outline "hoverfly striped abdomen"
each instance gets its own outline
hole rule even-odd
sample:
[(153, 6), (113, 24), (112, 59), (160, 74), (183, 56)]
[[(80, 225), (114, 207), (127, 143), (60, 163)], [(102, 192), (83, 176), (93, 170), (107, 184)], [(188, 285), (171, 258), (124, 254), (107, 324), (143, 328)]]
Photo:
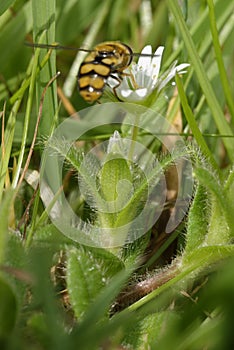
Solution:
[(122, 73), (130, 64), (132, 60), (132, 51), (130, 47), (125, 44), (118, 42), (103, 42), (105, 43), (98, 44), (90, 54), (89, 54), (81, 65), (77, 76), (78, 82), (78, 86), (80, 94), (84, 99), (86, 101), (90, 103), (94, 102), (99, 99), (102, 95), (106, 84), (108, 79), (111, 75), (115, 73), (120, 79), (122, 74)]

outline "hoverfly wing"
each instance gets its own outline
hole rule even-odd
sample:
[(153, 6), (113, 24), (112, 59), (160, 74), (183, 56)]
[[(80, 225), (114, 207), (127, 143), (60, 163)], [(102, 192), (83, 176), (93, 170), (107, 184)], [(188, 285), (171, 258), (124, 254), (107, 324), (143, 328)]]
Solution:
[[(47, 49), (63, 50), (80, 51), (90, 53), (90, 52), (94, 52), (97, 50), (83, 48), (81, 47), (73, 47), (61, 45), (59, 43), (47, 44), (33, 43), (29, 42), (25, 42), (24, 44), (25, 46), (38, 48)], [(138, 57), (156, 57), (160, 55), (141, 53), (132, 52), (128, 54), (126, 53), (127, 56)]]
[(60, 45), (59, 43), (49, 44), (45, 44), (35, 43), (25, 42), (24, 45), (30, 47), (46, 49), (64, 50), (81, 51), (89, 53), (89, 52), (93, 52), (94, 50), (87, 49), (83, 48), (72, 47)]
[(134, 57), (152, 57), (150, 58), (161, 56), (158, 54), (153, 54), (141, 53), (137, 53), (133, 52), (132, 55)]

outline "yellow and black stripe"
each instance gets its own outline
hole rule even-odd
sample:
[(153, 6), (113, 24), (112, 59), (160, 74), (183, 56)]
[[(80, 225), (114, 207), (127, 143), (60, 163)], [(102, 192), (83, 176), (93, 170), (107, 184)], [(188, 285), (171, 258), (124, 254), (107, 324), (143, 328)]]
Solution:
[(81, 65), (77, 76), (78, 80), (78, 86), (80, 94), (84, 99), (86, 101), (90, 103), (94, 102), (99, 99), (102, 95), (107, 81), (111, 74), (116, 73), (120, 78), (124, 69), (126, 69), (130, 64), (132, 60), (132, 49), (125, 44), (118, 42), (103, 42), (105, 43), (98, 44), (90, 54), (89, 54)]

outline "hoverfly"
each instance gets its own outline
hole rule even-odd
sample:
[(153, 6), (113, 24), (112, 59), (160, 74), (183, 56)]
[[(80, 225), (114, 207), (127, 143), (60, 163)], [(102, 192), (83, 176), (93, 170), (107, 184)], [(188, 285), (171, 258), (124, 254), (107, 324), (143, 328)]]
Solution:
[[(132, 60), (132, 55), (133, 53), (130, 47), (120, 42), (114, 42), (110, 41), (101, 43), (94, 47), (94, 51), (89, 54), (80, 66), (77, 77), (79, 90), (80, 94), (84, 99), (86, 101), (91, 103), (99, 99), (102, 95), (106, 84), (109, 77), (113, 77), (119, 81), (123, 72), (130, 64)], [(117, 74), (116, 78), (113, 74)]]
[(117, 85), (113, 89), (115, 90), (120, 85), (123, 75), (127, 75), (124, 71), (131, 63), (134, 56), (138, 57), (141, 56), (153, 56), (155, 55), (134, 53), (128, 45), (118, 41), (106, 41), (97, 45), (91, 50), (79, 48), (77, 49), (58, 45), (34, 44), (26, 43), (26, 45), (35, 47), (59, 49), (72, 49), (89, 53), (85, 59), (81, 64), (77, 75), (78, 89), (80, 94), (85, 101), (89, 103), (92, 103), (96, 101), (101, 97), (110, 77), (111, 77), (118, 81)]

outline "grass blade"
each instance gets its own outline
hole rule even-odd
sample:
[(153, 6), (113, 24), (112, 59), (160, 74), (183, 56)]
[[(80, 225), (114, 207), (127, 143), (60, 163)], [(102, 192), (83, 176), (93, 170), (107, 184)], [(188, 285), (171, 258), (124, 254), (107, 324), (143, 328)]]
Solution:
[[(46, 37), (44, 43), (49, 44), (55, 41), (55, 27), (56, 5), (56, 0), (49, 0), (51, 1), (43, 0), (39, 1), (35, 0), (32, 0), (33, 31), (34, 37), (34, 41), (37, 42), (40, 36), (45, 29), (46, 31)], [(48, 91), (44, 101), (42, 118), (40, 127), (39, 128), (39, 133), (44, 135), (48, 135), (53, 125), (54, 117), (56, 113), (57, 105), (56, 84), (53, 84)], [(39, 109), (40, 99), (45, 85), (51, 78), (56, 73), (56, 69), (55, 52), (53, 52), (48, 63), (41, 72), (37, 84), (37, 110)]]
[[(197, 52), (197, 50), (190, 34), (182, 15), (181, 11), (177, 2), (172, 0), (167, 0), (169, 7), (175, 18), (177, 24), (179, 28), (185, 45), (187, 49), (194, 69), (197, 75), (199, 82), (211, 111), (215, 122), (220, 133), (226, 135), (233, 135), (232, 131), (229, 125), (226, 120), (222, 110), (213, 90), (209, 80), (206, 73), (205, 69)], [(230, 159), (233, 163), (234, 159), (234, 146), (233, 142), (231, 138), (224, 138), (223, 141)]]
[(208, 0), (207, 2), (209, 7), (210, 27), (212, 35), (213, 40), (213, 44), (216, 57), (217, 63), (219, 69), (219, 73), (223, 89), (225, 93), (227, 103), (234, 123), (234, 105), (233, 98), (226, 70), (225, 69), (222, 54), (221, 47), (219, 41), (218, 32), (216, 22), (214, 7), (213, 0)]
[(218, 166), (214, 158), (205, 141), (197, 125), (195, 118), (189, 105), (184, 91), (183, 86), (178, 76), (176, 76), (176, 82), (182, 105), (186, 118), (194, 136), (199, 146), (204, 154), (210, 161), (213, 167), (217, 170)]
[(2, 0), (0, 6), (0, 15), (1, 15), (13, 4), (14, 0)]

